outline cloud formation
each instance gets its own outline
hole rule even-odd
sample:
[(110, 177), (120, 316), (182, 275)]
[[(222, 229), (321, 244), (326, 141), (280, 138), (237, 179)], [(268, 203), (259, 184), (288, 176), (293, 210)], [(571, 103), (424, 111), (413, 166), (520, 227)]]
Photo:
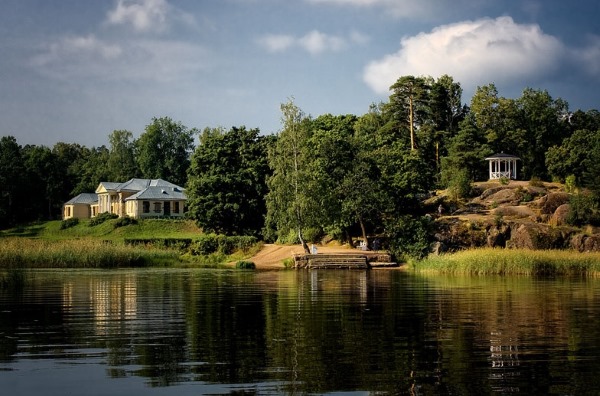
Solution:
[(209, 64), (206, 50), (198, 45), (183, 42), (164, 40), (124, 40), (117, 43), (102, 40), (93, 35), (86, 36), (69, 36), (48, 44), (46, 50), (32, 59), (30, 65), (41, 74), (64, 81), (81, 78), (88, 80), (115, 81), (137, 81), (144, 80), (158, 82), (166, 82), (180, 80), (193, 73), (207, 68)]
[(443, 0), (307, 0), (309, 3), (342, 6), (351, 6), (367, 8), (371, 8), (375, 7), (383, 9), (388, 14), (394, 17), (401, 18), (412, 18), (429, 19), (447, 15), (462, 7), (466, 6), (472, 8), (488, 0), (455, 0), (451, 1)]
[(268, 51), (273, 53), (278, 52), (283, 52), (295, 48), (300, 48), (313, 55), (317, 55), (326, 52), (338, 52), (347, 48), (352, 44), (364, 44), (368, 41), (368, 37), (361, 33), (354, 31), (350, 33), (348, 38), (322, 33), (317, 30), (313, 30), (302, 36), (298, 37), (292, 35), (276, 34), (261, 36), (256, 42)]
[(156, 31), (161, 32), (167, 29), (167, 15), (169, 11), (169, 4), (164, 0), (118, 0), (116, 8), (110, 11), (107, 16), (107, 23), (112, 24), (130, 24), (138, 32)]
[(555, 70), (566, 50), (561, 42), (554, 37), (543, 33), (538, 25), (527, 25), (515, 23), (511, 17), (501, 17), (494, 19), (481, 19), (440, 26), (429, 32), (403, 38), (398, 51), (368, 64), (364, 72), (364, 81), (375, 91), (381, 94), (387, 93), (390, 86), (402, 75), (427, 75), (438, 77), (444, 74), (451, 75), (464, 86), (470, 88), (492, 82), (498, 83), (541, 77)]

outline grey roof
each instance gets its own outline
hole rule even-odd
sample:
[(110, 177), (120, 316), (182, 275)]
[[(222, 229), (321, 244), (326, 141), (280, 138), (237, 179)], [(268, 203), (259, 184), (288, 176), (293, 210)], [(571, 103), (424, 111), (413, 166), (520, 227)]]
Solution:
[(146, 179), (134, 178), (122, 183), (110, 182), (101, 182), (100, 184), (104, 186), (107, 191), (114, 191), (118, 192), (125, 191), (136, 192), (141, 191), (149, 187), (153, 186), (173, 188), (177, 188), (182, 189), (182, 188), (174, 184), (169, 182), (162, 179)]
[(485, 160), (496, 159), (515, 159), (520, 160), (520, 158), (516, 156), (508, 154), (502, 153), (497, 153), (487, 158), (485, 158)]
[(75, 197), (65, 203), (65, 205), (76, 204), (93, 204), (98, 202), (98, 195), (95, 193), (81, 193)]
[(169, 200), (187, 200), (184, 189), (176, 186), (175, 187), (161, 186), (150, 186), (127, 198), (126, 197), (126, 201), (133, 200), (160, 200), (164, 201)]
[(149, 187), (159, 187), (176, 188), (183, 189), (175, 184), (169, 182), (162, 179), (140, 179), (134, 178), (126, 182), (120, 184), (116, 189), (118, 191), (141, 191)]
[(112, 182), (101, 182), (100, 185), (103, 185), (107, 191), (112, 190), (116, 190), (116, 188), (122, 183)]

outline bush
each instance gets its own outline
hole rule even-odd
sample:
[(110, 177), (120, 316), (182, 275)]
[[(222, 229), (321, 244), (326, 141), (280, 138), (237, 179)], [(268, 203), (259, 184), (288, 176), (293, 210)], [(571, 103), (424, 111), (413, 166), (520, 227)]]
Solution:
[(529, 184), (532, 187), (544, 187), (544, 183), (539, 178), (534, 176), (530, 179)]
[(567, 177), (565, 181), (565, 191), (569, 193), (574, 193), (576, 190), (576, 177), (573, 175), (571, 175)]
[(67, 229), (75, 226), (79, 224), (79, 219), (77, 218), (69, 218), (71, 219), (64, 220), (61, 222), (60, 227), (61, 230)]
[(231, 254), (238, 250), (246, 252), (254, 245), (258, 242), (257, 238), (252, 236), (230, 236), (211, 234), (207, 234), (199, 237), (192, 245), (190, 251), (191, 255), (201, 255), (206, 256), (217, 252), (227, 255)]
[(413, 217), (409, 215), (405, 215), (395, 219), (391, 219), (385, 223), (385, 234), (389, 241), (390, 252), (397, 257), (406, 256), (419, 259), (423, 258), (428, 254), (430, 246), (430, 234), (429, 236), (430, 221), (425, 217)]
[(124, 227), (124, 226), (137, 224), (138, 223), (137, 220), (131, 217), (127, 216), (120, 218), (114, 223), (114, 228)]
[(256, 267), (255, 263), (251, 261), (238, 261), (236, 264), (236, 268), (239, 269), (255, 269)]
[(304, 230), (304, 238), (307, 243), (319, 243), (324, 236), (323, 230), (320, 228), (316, 227), (312, 227)]
[(450, 197), (455, 201), (461, 198), (465, 198), (469, 196), (472, 192), (472, 186), (468, 171), (465, 169), (460, 169), (453, 173), (449, 178), (447, 186)]
[(118, 218), (117, 214), (106, 212), (104, 212), (91, 219), (89, 225), (91, 227), (96, 226), (105, 222), (105, 221)]
[(501, 177), (499, 180), (500, 184), (503, 185), (508, 185), (510, 183), (510, 179), (506, 177)]
[(600, 224), (600, 215), (597, 204), (592, 195), (588, 194), (575, 194), (570, 197), (569, 202), (569, 211), (566, 219), (568, 224), (578, 226), (589, 224), (595, 225)]

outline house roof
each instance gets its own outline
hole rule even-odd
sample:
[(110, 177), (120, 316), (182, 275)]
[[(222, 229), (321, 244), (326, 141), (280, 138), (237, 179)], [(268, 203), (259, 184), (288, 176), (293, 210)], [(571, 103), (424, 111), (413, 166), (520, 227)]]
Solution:
[(169, 182), (162, 179), (141, 179), (133, 178), (126, 182), (120, 184), (116, 189), (116, 191), (141, 191), (149, 187), (157, 187), (176, 188), (183, 189), (175, 184)]
[(173, 187), (163, 186), (149, 186), (143, 190), (125, 199), (126, 201), (135, 200), (160, 200), (164, 201), (171, 200), (187, 200), (185, 193), (183, 189), (177, 186)]
[(505, 159), (513, 159), (520, 160), (520, 158), (516, 156), (509, 154), (501, 153), (497, 153), (487, 158), (484, 159), (486, 160)]
[(75, 197), (65, 203), (65, 205), (78, 204), (93, 204), (98, 202), (98, 195), (95, 193), (81, 193)]
[(119, 192), (123, 191), (136, 192), (141, 191), (149, 187), (157, 187), (178, 188), (182, 190), (183, 188), (162, 179), (148, 179), (134, 178), (122, 183), (110, 182), (101, 182), (95, 192), (102, 192), (103, 188), (107, 192)]

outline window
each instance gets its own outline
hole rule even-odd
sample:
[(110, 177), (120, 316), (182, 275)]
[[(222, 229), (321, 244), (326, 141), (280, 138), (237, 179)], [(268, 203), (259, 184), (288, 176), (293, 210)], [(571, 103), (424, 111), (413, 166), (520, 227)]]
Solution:
[(150, 211), (150, 202), (148, 201), (143, 201), (143, 213), (149, 213)]
[(180, 203), (181, 202), (178, 201), (174, 202), (174, 206), (173, 213), (179, 213), (180, 209)]
[(161, 203), (162, 202), (155, 202), (154, 205), (154, 212), (156, 213), (160, 213), (162, 212)]

